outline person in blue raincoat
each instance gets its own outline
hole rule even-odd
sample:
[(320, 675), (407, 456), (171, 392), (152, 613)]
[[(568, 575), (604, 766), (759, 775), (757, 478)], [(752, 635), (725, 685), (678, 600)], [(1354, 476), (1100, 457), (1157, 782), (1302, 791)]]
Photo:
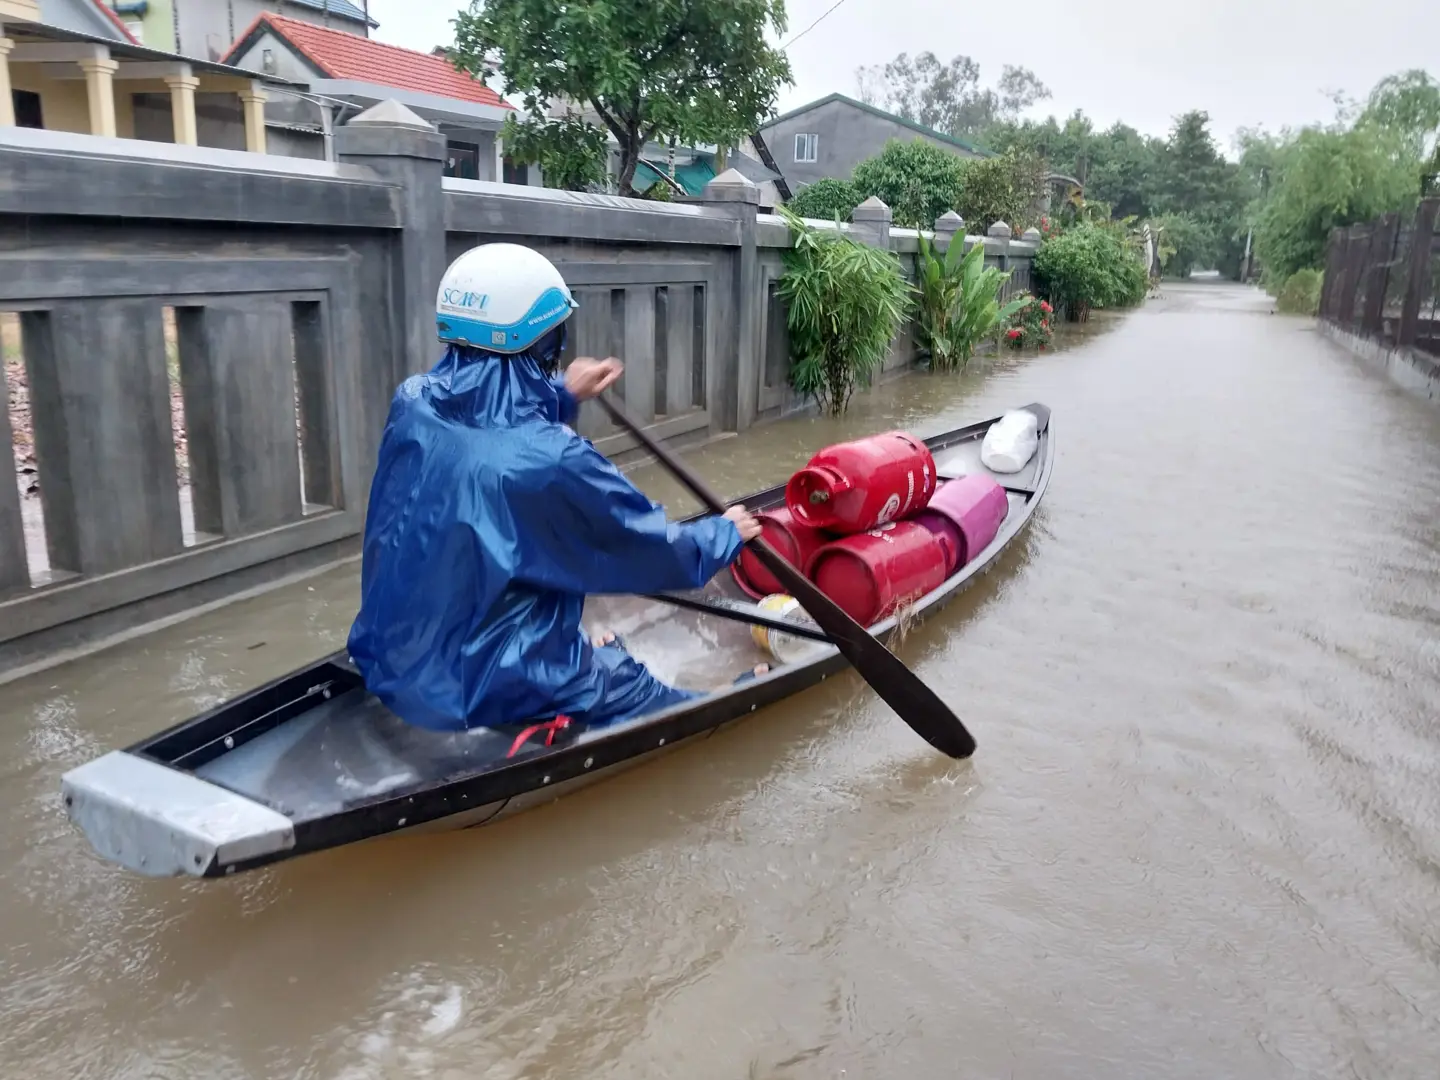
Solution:
[(393, 396), (370, 496), (362, 551), (361, 604), (348, 639), (349, 653), (372, 693), (410, 724), (443, 731), (564, 721), (577, 730), (616, 722), (698, 696), (659, 681), (610, 634), (589, 637), (580, 628), (586, 593), (638, 593), (699, 587), (732, 562), (760, 526), (742, 506), (692, 523), (674, 523), (572, 427), (580, 402), (603, 391), (621, 374), (618, 360), (575, 359), (560, 378), (554, 375), (575, 301), (557, 269), (537, 251), (514, 244), (486, 244), (464, 253), (446, 270), (437, 297), (437, 330), (446, 352), (430, 372), (407, 379)]

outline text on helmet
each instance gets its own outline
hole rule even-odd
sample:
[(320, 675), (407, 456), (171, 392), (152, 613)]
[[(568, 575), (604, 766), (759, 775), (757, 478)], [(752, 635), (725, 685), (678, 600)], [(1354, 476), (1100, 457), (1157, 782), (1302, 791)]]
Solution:
[(446, 288), (442, 290), (442, 302), (457, 307), (473, 308), (484, 311), (488, 304), (488, 294), (483, 294), (456, 288)]

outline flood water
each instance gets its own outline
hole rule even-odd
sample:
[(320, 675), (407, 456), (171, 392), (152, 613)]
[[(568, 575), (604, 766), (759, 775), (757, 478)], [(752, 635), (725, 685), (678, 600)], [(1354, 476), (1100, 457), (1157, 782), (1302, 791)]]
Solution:
[[(60, 773), (342, 645), (356, 598), (353, 565), (0, 688), (0, 1075), (19, 1078), (687, 1078), (1425, 1078), (1440, 1068), (1440, 411), (1401, 392), (1250, 289), (1170, 285), (1139, 313), (1093, 322), (1073, 348), (1000, 362), (984, 377), (903, 379), (862, 398), (845, 423), (793, 420), (713, 445), (689, 459), (731, 496), (778, 481), (828, 439), (902, 425), (926, 435), (1038, 399), (1053, 407), (1059, 461), (1032, 528), (990, 576), (907, 639), (901, 655), (952, 702), (981, 743), (971, 762), (941, 759), (848, 672), (697, 745), (493, 828), (356, 847), (217, 882), (147, 881), (100, 862), (62, 815)], [(636, 475), (659, 498), (676, 488), (650, 469)]]

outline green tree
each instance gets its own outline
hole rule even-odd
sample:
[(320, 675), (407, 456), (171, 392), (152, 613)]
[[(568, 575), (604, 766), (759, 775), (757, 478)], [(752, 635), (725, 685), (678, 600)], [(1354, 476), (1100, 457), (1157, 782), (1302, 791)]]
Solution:
[(1380, 127), (1406, 142), (1412, 154), (1420, 162), (1424, 180), (1431, 185), (1440, 169), (1440, 83), (1423, 70), (1411, 69), (1382, 79), (1372, 90), (1365, 108), (1358, 120), (1358, 125)]
[(963, 192), (964, 163), (958, 155), (918, 137), (908, 143), (891, 138), (880, 153), (856, 165), (851, 181), (860, 200), (875, 196), (891, 207), (893, 224), (907, 228), (931, 228), (936, 218), (955, 207)]
[(1036, 221), (1035, 205), (1045, 192), (1045, 178), (1049, 171), (1043, 158), (1030, 151), (1011, 149), (996, 157), (963, 161), (962, 189), (954, 208), (976, 232), (982, 233), (995, 222), (1002, 221), (1010, 225), (1017, 235)]
[(1061, 125), (1053, 116), (1045, 120), (995, 124), (981, 138), (987, 147), (999, 151), (1010, 149), (1029, 151), (1046, 159), (1050, 170), (1078, 179), (1089, 199), (1110, 204), (1116, 217), (1146, 217), (1152, 210), (1159, 171), (1158, 159), (1164, 141), (1148, 138), (1120, 122), (1103, 132), (1096, 132), (1091, 121), (1078, 110)]
[(1220, 260), (1222, 247), (1212, 226), (1186, 213), (1160, 215), (1150, 221), (1151, 226), (1162, 239), (1162, 269), (1175, 276), (1185, 277), (1194, 269), (1214, 268)]
[(1330, 229), (1367, 221), (1386, 212), (1405, 210), (1420, 193), (1420, 169), (1404, 137), (1386, 128), (1370, 124), (1346, 128), (1338, 124), (1327, 128), (1313, 127), (1298, 131), (1279, 148), (1269, 193), (1256, 215), (1255, 245), (1269, 280), (1283, 282), (1299, 269), (1322, 267)]
[(507, 118), (501, 135), (507, 155), (521, 164), (539, 164), (546, 186), (568, 190), (589, 190), (603, 183), (606, 173), (607, 144), (604, 131), (574, 116), (563, 116), (543, 125), (521, 123), (512, 115)]
[(1153, 209), (1161, 214), (1184, 216), (1190, 222), (1191, 257), (1204, 255), (1204, 268), (1218, 268), (1234, 277), (1244, 245), (1245, 189), (1239, 166), (1224, 159), (1208, 130), (1209, 116), (1203, 111), (1195, 110), (1178, 117), (1158, 157), (1158, 182)]
[(656, 136), (728, 145), (754, 130), (772, 110), (780, 87), (793, 82), (788, 58), (765, 40), (767, 28), (781, 34), (787, 26), (783, 0), (575, 0), (561, 5), (544, 0), (475, 0), (455, 18), (456, 44), (451, 56), (457, 68), (484, 79), (499, 73), (505, 94), (520, 97), (530, 118), (524, 121), (534, 153), (573, 154), (576, 129), (545, 113), (556, 99), (588, 105), (618, 142), (620, 151), (619, 193), (629, 196), (643, 145)]
[(832, 178), (823, 178), (800, 189), (786, 205), (791, 212), (801, 218), (833, 220), (838, 216), (842, 221), (848, 220), (852, 209), (864, 200), (851, 182)]

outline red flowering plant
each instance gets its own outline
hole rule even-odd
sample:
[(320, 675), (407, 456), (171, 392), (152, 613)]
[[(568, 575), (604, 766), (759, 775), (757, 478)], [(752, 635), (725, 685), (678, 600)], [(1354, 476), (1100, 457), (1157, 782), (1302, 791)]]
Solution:
[(1002, 328), (1002, 335), (1006, 344), (1016, 349), (1031, 348), (1045, 348), (1054, 340), (1051, 324), (1054, 309), (1047, 301), (1039, 299), (1028, 293), (1020, 293), (1014, 299), (1026, 301), (1023, 305), (1007, 318)]

